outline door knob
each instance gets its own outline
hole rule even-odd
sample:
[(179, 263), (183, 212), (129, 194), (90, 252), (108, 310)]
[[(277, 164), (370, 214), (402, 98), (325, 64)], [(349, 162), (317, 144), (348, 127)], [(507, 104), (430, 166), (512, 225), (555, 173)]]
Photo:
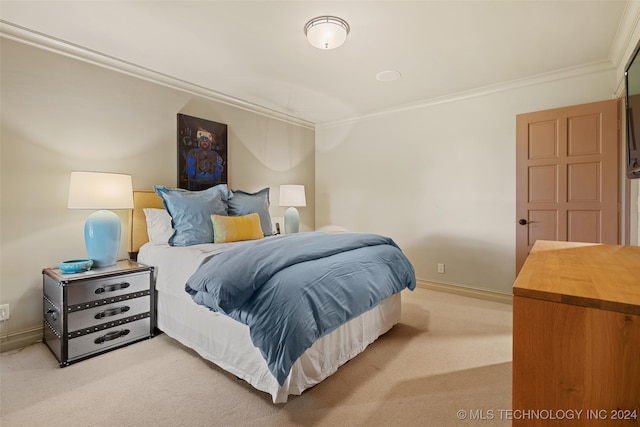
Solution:
[(521, 219), (517, 222), (521, 225), (525, 225), (527, 224), (527, 220), (523, 218)]

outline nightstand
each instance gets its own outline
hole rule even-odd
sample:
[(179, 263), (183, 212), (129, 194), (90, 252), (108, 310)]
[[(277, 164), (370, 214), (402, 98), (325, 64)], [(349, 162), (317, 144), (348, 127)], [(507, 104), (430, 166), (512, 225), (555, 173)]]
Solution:
[(153, 267), (146, 266), (130, 260), (119, 260), (114, 266), (92, 269), (81, 273), (63, 274), (59, 268), (48, 268), (43, 270), (44, 341), (58, 361), (61, 367), (152, 336), (154, 332), (155, 320), (153, 278)]

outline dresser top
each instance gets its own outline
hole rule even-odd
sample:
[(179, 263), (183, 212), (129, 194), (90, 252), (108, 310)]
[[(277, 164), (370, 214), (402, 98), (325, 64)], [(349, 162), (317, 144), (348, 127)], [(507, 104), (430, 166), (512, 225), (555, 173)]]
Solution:
[(528, 257), (513, 286), (513, 295), (550, 301), (640, 315), (640, 247), (551, 241), (537, 241)]
[(49, 268), (43, 269), (43, 273), (52, 277), (57, 280), (66, 282), (70, 281), (91, 279), (101, 277), (105, 277), (131, 273), (141, 271), (145, 271), (151, 268), (147, 266), (128, 259), (122, 259), (124, 260), (119, 260), (112, 266), (96, 268), (92, 268), (86, 271), (75, 273), (64, 273), (58, 268)]

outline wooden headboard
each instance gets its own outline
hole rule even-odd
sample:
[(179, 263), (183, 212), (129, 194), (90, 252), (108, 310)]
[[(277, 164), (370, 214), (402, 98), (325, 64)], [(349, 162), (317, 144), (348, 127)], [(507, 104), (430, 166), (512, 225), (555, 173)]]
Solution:
[(143, 208), (164, 208), (161, 198), (153, 191), (133, 191), (134, 207), (130, 212), (129, 217), (129, 245), (128, 250), (130, 258), (135, 259), (140, 247), (149, 240), (147, 229), (146, 219)]

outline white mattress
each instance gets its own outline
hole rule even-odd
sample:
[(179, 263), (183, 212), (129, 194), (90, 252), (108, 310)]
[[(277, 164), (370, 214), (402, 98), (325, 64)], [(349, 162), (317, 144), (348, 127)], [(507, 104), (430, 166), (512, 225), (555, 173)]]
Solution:
[(269, 370), (260, 352), (251, 341), (248, 327), (224, 315), (216, 313), (194, 303), (184, 289), (184, 284), (188, 278), (208, 255), (224, 250), (243, 242), (227, 244), (209, 244), (186, 247), (175, 247), (147, 243), (140, 250), (137, 261), (155, 267), (157, 299), (157, 327), (171, 337), (198, 352), (201, 356), (249, 383), (257, 389), (269, 393), (274, 403), (285, 403), (290, 395), (298, 395), (335, 372), (340, 366), (357, 355), (400, 320), (401, 308), (400, 292), (381, 302), (377, 307), (364, 313), (320, 339), (296, 361), (284, 384), (280, 386)]

